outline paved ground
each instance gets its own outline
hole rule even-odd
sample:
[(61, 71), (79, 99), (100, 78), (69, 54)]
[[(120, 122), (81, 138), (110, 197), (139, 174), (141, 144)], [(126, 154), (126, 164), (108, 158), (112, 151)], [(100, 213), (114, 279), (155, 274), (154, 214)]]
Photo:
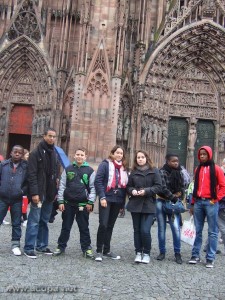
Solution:
[[(190, 245), (182, 244), (182, 255), (184, 262), (181, 266), (175, 263), (172, 249), (170, 229), (167, 233), (168, 249), (166, 258), (162, 263), (154, 259), (158, 255), (157, 238), (157, 223), (153, 225), (152, 234), (153, 244), (151, 256), (151, 261), (149, 265), (137, 264), (133, 263), (134, 255), (131, 218), (127, 212), (125, 218), (117, 220), (112, 242), (112, 250), (120, 254), (122, 258), (119, 262), (106, 259), (100, 263), (83, 258), (79, 246), (78, 228), (75, 224), (71, 235), (71, 239), (65, 255), (60, 257), (48, 257), (40, 254), (35, 261), (24, 256), (16, 257), (10, 252), (10, 244), (11, 226), (7, 225), (0, 227), (0, 275), (0, 299), (98, 299), (147, 299), (155, 299), (159, 300), (170, 299), (225, 299), (225, 256), (219, 254), (216, 260), (214, 269), (207, 269), (203, 263), (195, 266), (188, 265), (187, 262), (190, 257), (191, 249)], [(61, 219), (59, 214), (55, 222), (50, 225), (50, 248), (55, 249), (61, 225)], [(98, 221), (98, 214), (93, 213), (90, 218), (92, 242), (95, 246)], [(24, 227), (23, 229), (22, 245), (24, 238)], [(188, 218), (188, 214), (183, 217)], [(204, 258), (204, 252), (201, 257)]]

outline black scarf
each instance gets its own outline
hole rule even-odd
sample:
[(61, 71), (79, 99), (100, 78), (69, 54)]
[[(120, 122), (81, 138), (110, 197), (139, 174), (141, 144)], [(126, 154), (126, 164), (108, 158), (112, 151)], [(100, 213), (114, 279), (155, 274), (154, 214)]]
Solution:
[[(54, 200), (57, 192), (56, 185), (56, 174), (57, 174), (56, 170), (57, 166), (57, 162), (55, 153), (54, 149), (54, 145), (50, 145), (44, 140), (43, 140), (39, 143), (38, 148), (43, 158), (44, 170), (46, 174), (46, 200), (50, 202)], [(43, 150), (45, 151), (44, 156), (43, 154)]]
[(216, 177), (215, 164), (213, 160), (208, 160), (208, 161), (204, 163), (200, 163), (200, 164), (197, 168), (195, 173), (194, 188), (193, 193), (193, 197), (196, 198), (198, 197), (197, 192), (199, 185), (199, 175), (201, 167), (209, 166), (210, 168), (210, 192), (212, 200), (217, 198), (216, 187), (217, 183), (216, 182)]
[(167, 163), (161, 168), (164, 170), (168, 172), (169, 174), (169, 183), (167, 187), (173, 194), (181, 191), (183, 187), (183, 178), (181, 174), (181, 168), (179, 165), (177, 169), (171, 168)]

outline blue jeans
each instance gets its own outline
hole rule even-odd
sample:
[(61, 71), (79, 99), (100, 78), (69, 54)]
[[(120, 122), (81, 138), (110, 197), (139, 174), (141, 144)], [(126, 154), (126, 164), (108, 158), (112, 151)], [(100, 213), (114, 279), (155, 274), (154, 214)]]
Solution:
[(158, 240), (160, 253), (166, 253), (166, 249), (165, 245), (166, 239), (166, 225), (167, 225), (166, 221), (167, 217), (171, 228), (173, 239), (174, 254), (175, 253), (180, 253), (181, 249), (180, 230), (180, 215), (178, 214), (174, 214), (174, 219), (172, 218), (172, 214), (166, 214), (163, 210), (163, 202), (166, 200), (157, 199), (156, 206), (156, 213), (158, 225)]
[(78, 225), (80, 234), (80, 243), (82, 251), (84, 252), (92, 248), (91, 246), (91, 242), (89, 228), (89, 213), (85, 207), (83, 211), (79, 211), (79, 208), (76, 206), (72, 206), (68, 204), (65, 204), (65, 209), (62, 214), (62, 221), (63, 219), (61, 233), (58, 239), (58, 248), (64, 251), (67, 246), (67, 243), (69, 239), (71, 230), (74, 220), (75, 216), (76, 217), (76, 221)]
[(22, 199), (20, 202), (12, 203), (7, 203), (1, 200), (0, 201), (0, 225), (1, 225), (7, 213), (9, 207), (10, 207), (10, 211), (12, 224), (12, 237), (11, 241), (12, 245), (12, 249), (20, 246), (20, 241), (22, 233), (21, 229), (21, 225), (22, 207)]
[(53, 203), (51, 202), (44, 201), (41, 208), (39, 208), (36, 203), (35, 205), (32, 201), (30, 207), (30, 211), (28, 216), (28, 220), (25, 238), (25, 242), (24, 251), (29, 252), (27, 253), (34, 251), (35, 247), (39, 250), (45, 250), (48, 245), (48, 237), (49, 233), (48, 228), (48, 222), (50, 218), (52, 210)]
[(134, 244), (136, 253), (139, 252), (143, 253), (148, 254), (150, 255), (151, 245), (151, 228), (155, 214), (134, 213), (133, 213), (131, 213), (133, 222), (134, 236)]
[(209, 200), (205, 200), (199, 199), (195, 201), (194, 208), (194, 219), (196, 230), (196, 236), (194, 244), (192, 250), (192, 256), (195, 257), (200, 257), (200, 252), (202, 244), (202, 233), (204, 225), (205, 219), (205, 217), (207, 217), (208, 227), (208, 245), (206, 251), (206, 259), (210, 260), (214, 260), (217, 248), (218, 236), (218, 210), (219, 206), (218, 203), (211, 204)]

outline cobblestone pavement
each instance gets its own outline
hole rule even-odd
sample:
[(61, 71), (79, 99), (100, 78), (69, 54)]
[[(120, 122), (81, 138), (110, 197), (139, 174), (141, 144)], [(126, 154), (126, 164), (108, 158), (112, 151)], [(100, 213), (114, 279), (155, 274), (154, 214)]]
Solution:
[[(147, 265), (134, 263), (134, 254), (132, 224), (130, 214), (126, 211), (126, 216), (117, 220), (112, 239), (112, 250), (121, 255), (121, 261), (104, 259), (102, 263), (83, 258), (79, 245), (79, 238), (78, 229), (75, 222), (71, 233), (71, 237), (65, 255), (57, 257), (38, 255), (38, 259), (30, 259), (24, 256), (16, 257), (10, 252), (11, 225), (3, 225), (0, 229), (0, 238), (1, 242), (0, 249), (0, 299), (105, 299), (149, 299), (163, 300), (168, 299), (225, 299), (225, 256), (221, 254), (217, 256), (214, 269), (207, 269), (203, 263), (194, 266), (187, 263), (191, 253), (191, 246), (182, 243), (182, 255), (184, 262), (181, 266), (174, 262), (171, 239), (171, 231), (167, 229), (167, 252), (166, 259), (160, 262), (155, 259), (158, 253), (157, 238), (157, 222), (152, 229), (152, 243), (151, 262)], [(50, 231), (49, 248), (55, 249), (61, 226), (61, 218), (59, 213), (54, 223), (49, 225)], [(98, 214), (92, 213), (90, 217), (90, 226), (93, 246), (95, 246), (98, 221)], [(24, 229), (23, 227), (22, 247), (24, 240)], [(188, 213), (183, 217), (188, 219)]]

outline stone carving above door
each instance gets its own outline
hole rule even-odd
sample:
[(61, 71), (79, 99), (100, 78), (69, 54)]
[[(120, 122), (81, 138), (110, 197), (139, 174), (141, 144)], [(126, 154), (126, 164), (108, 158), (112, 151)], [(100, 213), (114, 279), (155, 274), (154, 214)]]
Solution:
[(198, 69), (193, 67), (188, 70), (178, 81), (173, 91), (172, 96), (170, 103), (170, 116), (198, 116), (198, 118), (211, 119), (217, 119), (218, 115), (217, 109), (218, 107), (218, 97), (216, 92), (209, 79), (202, 71)]

